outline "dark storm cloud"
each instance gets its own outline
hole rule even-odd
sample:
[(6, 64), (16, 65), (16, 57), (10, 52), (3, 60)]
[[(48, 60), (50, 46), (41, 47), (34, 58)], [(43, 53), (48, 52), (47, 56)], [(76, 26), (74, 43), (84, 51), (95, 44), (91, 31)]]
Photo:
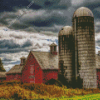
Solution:
[(29, 5), (30, 1), (26, 0), (0, 0), (0, 12), (7, 11), (11, 11), (15, 9), (13, 8), (17, 8), (15, 7), (20, 8), (21, 8), (25, 7)]
[(26, 47), (32, 46), (32, 45), (31, 41), (27, 40), (23, 45), (20, 45), (16, 43), (12, 40), (0, 40), (0, 49), (6, 48), (9, 49), (22, 48), (24, 49)]
[(34, 3), (29, 7), (32, 9), (63, 9), (67, 8), (71, 5), (71, 1), (70, 0), (0, 0), (0, 10), (1, 12), (6, 11), (11, 11), (16, 9), (17, 8), (25, 8), (33, 1)]
[[(36, 15), (34, 16), (34, 14), (32, 16), (34, 17), (31, 17), (30, 18), (31, 14), (29, 15), (30, 14), (26, 14), (26, 18), (25, 16), (22, 16), (22, 17), (18, 19), (16, 13), (13, 13), (13, 15), (10, 14), (9, 16), (6, 16), (0, 19), (2, 24), (9, 25), (11, 26), (8, 27), (15, 29), (15, 30), (22, 29), (20, 30), (24, 29), (28, 28), (27, 29), (30, 27), (33, 27), (34, 30), (34, 28), (40, 31), (53, 31), (53, 30), (58, 32), (57, 28), (54, 27), (54, 25), (59, 25), (57, 26), (61, 25), (59, 26), (63, 25), (64, 26), (67, 24), (65, 23), (70, 23), (71, 25), (70, 17), (69, 17), (66, 15), (64, 15), (65, 12), (66, 14), (69, 13), (64, 10), (58, 11), (60, 10), (46, 10), (45, 12), (45, 9), (43, 13), (40, 14), (42, 15)], [(15, 21), (13, 23), (13, 20), (17, 20)], [(32, 11), (34, 12), (34, 10)], [(63, 17), (62, 15), (63, 14)], [(11, 25), (10, 24), (11, 22)], [(41, 29), (43, 30), (40, 30)]]
[(35, 16), (36, 17), (30, 18), (29, 16), (29, 20), (27, 16), (27, 18), (25, 17), (23, 17), (20, 21), (26, 24), (28, 24), (33, 25), (37, 27), (41, 27), (50, 26), (50, 27), (54, 25), (54, 24), (61, 25), (63, 24), (64, 26), (68, 20), (68, 17), (65, 15), (62, 16), (62, 14), (65, 14), (63, 13), (67, 11), (65, 11), (61, 10), (63, 11), (56, 10), (50, 11), (52, 10), (48, 10), (44, 12), (43, 13), (43, 14)]
[(7, 49), (14, 48), (19, 48), (21, 46), (18, 44), (14, 43), (14, 41), (12, 40), (0, 40), (0, 48), (9, 48)]
[(22, 30), (30, 26), (27, 25), (22, 23), (20, 23), (14, 22), (16, 23), (12, 23), (11, 27), (10, 25), (9, 28), (17, 30), (20, 29)]
[[(65, 11), (64, 13), (63, 8), (64, 10), (70, 7), (71, 6), (71, 2), (70, 0), (29, 0), (23, 1), (23, 0), (19, 2), (19, 0), (15, 0), (13, 1), (9, 0), (9, 2), (6, 0), (2, 0), (1, 3), (2, 7), (1, 5), (1, 11), (4, 11), (7, 13), (2, 12), (2, 16), (0, 18), (0, 24), (7, 25), (8, 25), (12, 22), (12, 25), (10, 25), (10, 28), (16, 29), (18, 30), (19, 29), (23, 30), (21, 29), (28, 29), (29, 27), (33, 27), (34, 29), (34, 26), (37, 27), (37, 31), (41, 29), (43, 26), (44, 28), (43, 32), (44, 30), (45, 32), (45, 27), (47, 31), (51, 31), (50, 30), (54, 25), (63, 25), (63, 26), (67, 24), (65, 23), (69, 23), (69, 20), (66, 15), (68, 14), (66, 13), (65, 15)], [(38, 11), (42, 9), (44, 9), (45, 13), (46, 14), (41, 14), (41, 16), (38, 16), (38, 15), (34, 17), (34, 14), (32, 20), (29, 19), (31, 18), (26, 18), (26, 19), (22, 21), (21, 19), (23, 19), (23, 15), (21, 18), (17, 19), (18, 18), (18, 14), (16, 14), (17, 11), (21, 9), (27, 8), (27, 6), (33, 1), (35, 2), (26, 10), (34, 9), (33, 10), (34, 13), (34, 10)], [(13, 23), (12, 21), (16, 19), (20, 21), (20, 24), (19, 22), (15, 22)], [(13, 13), (14, 14), (9, 14), (8, 10), (9, 11)], [(58, 32), (57, 28), (56, 30), (52, 29), (51, 32), (53, 30)], [(59, 13), (62, 13), (63, 11), (63, 15)], [(56, 10), (56, 9), (60, 9), (58, 10)], [(54, 12), (54, 8), (55, 10)], [(46, 28), (47, 26), (48, 28)], [(49, 28), (50, 26), (51, 28)], [(2, 9), (3, 7), (3, 10)]]
[[(100, 19), (100, 0), (95, 0), (97, 1), (91, 0), (72, 0), (24, 0), (26, 1), (20, 0), (22, 1), (16, 0), (12, 0), (14, 1), (9, 0), (9, 3), (7, 0), (4, 0), (0, 1), (2, 6), (1, 7), (2, 9), (4, 4), (5, 5), (7, 6), (1, 11), (5, 11), (0, 14), (0, 24), (6, 25), (8, 26), (10, 25), (9, 29), (10, 28), (17, 30), (24, 30), (32, 32), (37, 31), (51, 31), (56, 32), (58, 33), (62, 26), (71, 25), (72, 25), (72, 18), (74, 11), (78, 8), (82, 6), (87, 7), (92, 10), (93, 14), (94, 14), (95, 22), (96, 24), (96, 19)], [(18, 18), (21, 14), (20, 12), (18, 15), (18, 12), (20, 9), (23, 14), (23, 10), (25, 12), (22, 16)], [(28, 10), (27, 7), (32, 1), (34, 2), (29, 8)], [(98, 28), (96, 32), (100, 31), (99, 30)], [(16, 20), (14, 23), (13, 20)], [(31, 11), (31, 13), (28, 12)], [(33, 15), (31, 14), (34, 13)], [(55, 26), (56, 24), (56, 28)], [(31, 30), (30, 28), (31, 26)], [(9, 11), (11, 12), (8, 12)], [(5, 13), (7, 14), (4, 14)]]
[(65, 9), (71, 6), (71, 0), (28, 0), (30, 1), (34, 1), (34, 4), (41, 6), (41, 9)]
[(27, 47), (32, 46), (32, 44), (30, 40), (28, 40), (20, 47), (24, 48)]

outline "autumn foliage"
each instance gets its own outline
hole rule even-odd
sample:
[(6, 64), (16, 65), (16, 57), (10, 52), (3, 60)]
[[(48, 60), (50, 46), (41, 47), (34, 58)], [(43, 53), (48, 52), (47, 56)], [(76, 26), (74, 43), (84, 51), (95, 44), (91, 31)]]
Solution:
[(42, 98), (40, 99), (52, 98), (65, 96), (68, 97), (72, 97), (78, 95), (83, 95), (96, 93), (100, 93), (100, 90), (98, 89), (77, 89), (79, 88), (74, 89), (70, 88), (71, 89), (66, 89), (68, 88), (64, 86), (60, 87), (53, 85), (38, 84), (34, 84), (30, 83), (32, 84), (26, 83), (23, 84), (19, 81), (7, 81), (0, 83), (0, 98), (6, 98), (4, 99), (12, 98), (20, 100), (21, 99), (37, 99)]

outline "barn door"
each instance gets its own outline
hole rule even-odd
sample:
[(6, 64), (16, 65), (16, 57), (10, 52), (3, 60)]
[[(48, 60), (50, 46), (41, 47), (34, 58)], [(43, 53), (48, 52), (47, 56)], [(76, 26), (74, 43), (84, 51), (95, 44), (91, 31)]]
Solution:
[(100, 69), (97, 69), (97, 87), (100, 88)]
[(30, 83), (35, 83), (35, 70), (34, 65), (30, 65), (30, 74), (29, 79), (30, 77)]

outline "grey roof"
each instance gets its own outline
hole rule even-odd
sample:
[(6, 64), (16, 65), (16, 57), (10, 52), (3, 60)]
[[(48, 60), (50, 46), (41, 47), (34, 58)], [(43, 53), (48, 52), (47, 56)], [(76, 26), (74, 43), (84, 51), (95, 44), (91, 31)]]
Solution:
[(70, 26), (64, 26), (59, 32), (59, 36), (64, 35), (71, 35), (73, 31), (72, 27)]
[(53, 43), (49, 46), (58, 46), (54, 43)]
[(6, 77), (6, 72), (0, 72), (0, 79), (2, 77)]
[(74, 13), (73, 17), (88, 16), (94, 17), (93, 16), (93, 14), (91, 10), (85, 7), (81, 7), (77, 9)]
[(51, 53), (49, 52), (41, 52), (35, 51), (31, 51), (32, 53), (35, 57), (42, 69), (58, 69), (58, 55), (49, 54)]
[(16, 65), (10, 69), (7, 73), (7, 74), (16, 73), (21, 73), (23, 66), (17, 65)]

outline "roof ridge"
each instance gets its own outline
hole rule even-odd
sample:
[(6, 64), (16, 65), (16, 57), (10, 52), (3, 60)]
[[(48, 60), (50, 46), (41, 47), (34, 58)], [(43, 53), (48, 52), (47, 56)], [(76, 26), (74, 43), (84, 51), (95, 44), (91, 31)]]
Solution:
[(30, 51), (33, 52), (40, 52), (51, 53), (48, 51), (49, 52), (44, 51)]

